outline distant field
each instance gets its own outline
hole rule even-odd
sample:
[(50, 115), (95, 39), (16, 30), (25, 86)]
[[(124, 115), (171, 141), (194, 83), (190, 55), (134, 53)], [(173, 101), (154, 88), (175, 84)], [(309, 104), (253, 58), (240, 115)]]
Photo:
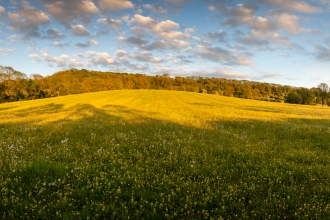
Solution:
[(330, 107), (310, 106), (265, 102), (186, 92), (142, 90), (123, 90), (83, 94), (30, 101), (0, 104), (0, 219), (199, 219), (296, 219), (330, 219)]

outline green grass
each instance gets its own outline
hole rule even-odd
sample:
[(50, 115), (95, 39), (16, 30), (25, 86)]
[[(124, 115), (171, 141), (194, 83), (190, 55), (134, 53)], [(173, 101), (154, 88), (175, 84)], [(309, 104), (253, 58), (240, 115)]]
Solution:
[(0, 104), (0, 219), (203, 219), (330, 219), (330, 107), (309, 106), (264, 102), (193, 93), (168, 91), (129, 90), (92, 93), (39, 100)]

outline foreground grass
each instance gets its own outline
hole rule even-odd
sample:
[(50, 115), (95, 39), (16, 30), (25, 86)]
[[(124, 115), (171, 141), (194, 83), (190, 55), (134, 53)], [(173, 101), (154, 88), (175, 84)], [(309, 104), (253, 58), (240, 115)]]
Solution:
[(329, 107), (292, 105), (256, 101), (181, 92), (139, 90), (135, 91), (115, 91), (85, 94), (32, 101), (0, 104), (0, 219), (7, 219), (203, 219), (295, 219), (330, 219), (330, 213), (330, 126)]

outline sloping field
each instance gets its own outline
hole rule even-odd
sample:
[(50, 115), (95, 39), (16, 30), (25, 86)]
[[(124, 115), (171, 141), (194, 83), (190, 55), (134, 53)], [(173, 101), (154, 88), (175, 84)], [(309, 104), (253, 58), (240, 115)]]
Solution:
[(4, 104), (0, 104), (0, 219), (203, 219), (295, 219), (330, 219), (330, 107), (290, 105), (183, 92), (142, 90), (124, 91), (111, 91)]

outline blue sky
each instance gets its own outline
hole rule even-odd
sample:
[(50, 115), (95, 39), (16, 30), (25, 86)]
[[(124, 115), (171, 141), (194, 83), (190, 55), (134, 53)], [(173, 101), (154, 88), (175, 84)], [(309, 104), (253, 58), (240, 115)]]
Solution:
[(330, 0), (247, 0), (243, 1), (229, 0), (165, 0), (161, 1), (125, 0), (0, 0), (0, 65), (10, 66), (28, 75), (36, 73), (46, 76), (61, 70), (73, 68), (116, 72), (141, 73), (152, 75), (168, 73), (172, 76), (198, 76), (240, 79), (267, 82), (294, 86), (315, 87), (322, 82), (330, 84)]

